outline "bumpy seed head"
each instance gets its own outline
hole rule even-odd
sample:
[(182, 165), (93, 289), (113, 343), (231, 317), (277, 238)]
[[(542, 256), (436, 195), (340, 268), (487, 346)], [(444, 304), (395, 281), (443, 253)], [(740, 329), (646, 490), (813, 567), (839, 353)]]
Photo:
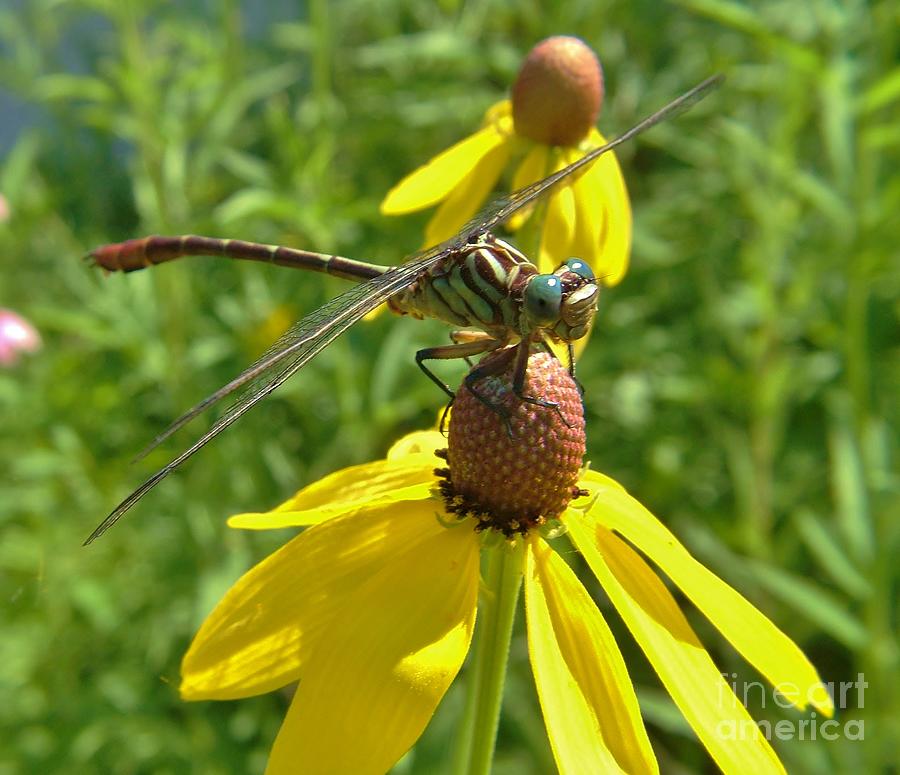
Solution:
[[(458, 391), (450, 420), (448, 460), (449, 466), (442, 487), (449, 509), (459, 514), (472, 514), (478, 519), (480, 529), (491, 527), (507, 535), (521, 534), (559, 515), (580, 491), (577, 484), (585, 450), (585, 435), (583, 407), (578, 389), (568, 372), (553, 355), (542, 352), (530, 355), (523, 394), (557, 406), (543, 406), (524, 401), (512, 392), (513, 369), (512, 358), (504, 373), (479, 380), (474, 387), (483, 401), (477, 398), (463, 384)], [(490, 355), (480, 363), (484, 366), (508, 357), (509, 352), (504, 350)]]
[(512, 107), (515, 129), (518, 134), (543, 144), (569, 146), (577, 145), (596, 122), (603, 96), (603, 79), (601, 66), (594, 52), (580, 39), (568, 36), (555, 36), (546, 39), (534, 47), (522, 65), (512, 91)]

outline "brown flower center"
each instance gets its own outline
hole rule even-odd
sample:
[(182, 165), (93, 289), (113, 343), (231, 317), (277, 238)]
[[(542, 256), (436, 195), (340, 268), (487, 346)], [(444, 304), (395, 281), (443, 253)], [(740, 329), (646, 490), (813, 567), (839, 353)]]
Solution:
[(547, 145), (575, 146), (585, 137), (596, 122), (603, 96), (603, 79), (601, 66), (594, 52), (580, 39), (567, 36), (556, 36), (546, 39), (535, 46), (524, 61), (512, 90), (512, 107), (515, 130), (519, 135)]
[[(485, 378), (476, 383), (477, 398), (466, 386), (459, 387), (449, 425), (449, 449), (444, 453), (450, 468), (437, 471), (443, 478), (441, 489), (450, 512), (478, 519), (478, 529), (493, 528), (508, 536), (521, 534), (559, 515), (573, 498), (583, 493), (577, 485), (585, 449), (585, 432), (582, 400), (574, 380), (556, 358), (544, 351), (530, 355), (524, 390), (525, 395), (554, 405), (542, 406), (516, 396), (512, 388), (513, 366), (509, 366), (502, 374)], [(482, 360), (483, 366), (502, 356), (502, 350)]]

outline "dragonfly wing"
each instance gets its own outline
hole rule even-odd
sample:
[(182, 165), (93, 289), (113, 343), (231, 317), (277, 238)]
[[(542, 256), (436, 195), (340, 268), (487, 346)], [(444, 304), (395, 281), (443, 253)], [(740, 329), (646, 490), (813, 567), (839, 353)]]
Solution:
[[(156, 439), (163, 440), (214, 403), (246, 385), (245, 391), (213, 424), (196, 442), (150, 477), (118, 505), (89, 536), (84, 545), (94, 541), (109, 529), (139, 500), (157, 484), (245, 413), (277, 388), (350, 327), (392, 295), (410, 283), (414, 277), (454, 248), (448, 242), (414, 255), (405, 263), (367, 282), (350, 289), (300, 320), (263, 356), (240, 375), (183, 415)], [(157, 440), (149, 448), (156, 447)]]
[(151, 450), (209, 407), (243, 387), (248, 386), (235, 403), (191, 446), (154, 474), (117, 506), (84, 542), (89, 544), (109, 529), (147, 492), (257, 403), (267, 396), (335, 339), (366, 314), (409, 283), (417, 274), (445, 256), (478, 238), (519, 210), (545, 195), (564, 180), (602, 155), (663, 120), (683, 112), (721, 83), (722, 76), (713, 76), (642, 121), (609, 143), (592, 151), (563, 169), (547, 177), (494, 202), (455, 236), (437, 246), (408, 258), (405, 263), (342, 294), (301, 320), (255, 363), (230, 382), (183, 414), (155, 439), (141, 455)]
[[(409, 271), (405, 275), (422, 270), (422, 265), (435, 258), (474, 240), (519, 210), (543, 196), (580, 169), (590, 164), (602, 155), (653, 126), (686, 110), (719, 85), (723, 79), (720, 74), (709, 78), (602, 147), (595, 149), (558, 172), (493, 202), (456, 235), (446, 242), (424, 253), (414, 255), (398, 268)], [(255, 363), (230, 382), (191, 408), (174, 421), (137, 455), (136, 459), (141, 459), (189, 422), (217, 402), (268, 371), (294, 352), (298, 337), (303, 333), (297, 329), (317, 326), (323, 316), (326, 320), (335, 307), (351, 307), (350, 297), (354, 296), (354, 290), (334, 300), (334, 307), (328, 303), (318, 312), (303, 320), (280, 339)], [(389, 287), (389, 272), (362, 286), (361, 296), (379, 295), (379, 289)], [(393, 292), (388, 291), (375, 306)]]
[(521, 209), (547, 194), (567, 178), (584, 167), (594, 162), (597, 158), (661, 122), (684, 112), (722, 83), (725, 77), (720, 74), (708, 78), (687, 92), (666, 105), (605, 145), (591, 151), (561, 170), (516, 191), (508, 196), (499, 198), (491, 203), (462, 229), (461, 235), (470, 240), (475, 236), (489, 231)]

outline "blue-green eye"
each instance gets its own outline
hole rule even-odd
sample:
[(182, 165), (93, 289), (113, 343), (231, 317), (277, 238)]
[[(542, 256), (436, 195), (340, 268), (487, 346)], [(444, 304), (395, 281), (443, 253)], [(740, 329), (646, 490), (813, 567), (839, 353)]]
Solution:
[(594, 274), (589, 265), (580, 259), (572, 257), (565, 261), (564, 264), (569, 270), (578, 275), (583, 279), (589, 281), (594, 279)]
[(533, 277), (525, 292), (525, 309), (528, 316), (531, 320), (538, 324), (552, 323), (558, 319), (562, 296), (562, 285), (559, 277), (551, 274), (541, 274)]

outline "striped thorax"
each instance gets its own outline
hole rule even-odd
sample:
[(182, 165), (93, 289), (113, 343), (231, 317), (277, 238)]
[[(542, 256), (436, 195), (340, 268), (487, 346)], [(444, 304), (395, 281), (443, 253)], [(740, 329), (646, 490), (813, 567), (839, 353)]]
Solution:
[(580, 260), (570, 259), (551, 274), (540, 274), (536, 266), (512, 245), (491, 235), (485, 235), (482, 239), (446, 256), (405, 289), (391, 297), (388, 303), (394, 312), (419, 318), (435, 318), (455, 326), (478, 328), (507, 344), (528, 338), (536, 341), (546, 336), (558, 341), (572, 342), (587, 334), (597, 308), (599, 288), (589, 268)]

